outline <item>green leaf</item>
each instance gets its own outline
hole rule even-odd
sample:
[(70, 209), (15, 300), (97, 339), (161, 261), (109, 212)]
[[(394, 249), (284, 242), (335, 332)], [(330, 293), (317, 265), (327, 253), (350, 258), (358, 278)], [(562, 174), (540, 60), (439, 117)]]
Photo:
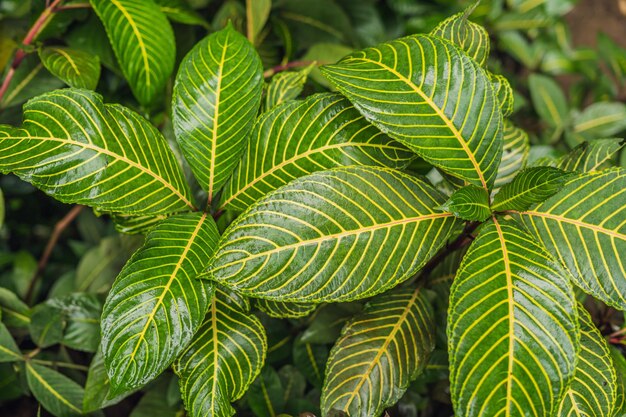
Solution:
[[(303, 61), (308, 62), (314, 62), (318, 65), (334, 64), (342, 58), (352, 52), (353, 48), (341, 44), (325, 42), (319, 42), (311, 46), (302, 58)], [(310, 78), (324, 87), (331, 88), (331, 84), (329, 82), (322, 74), (318, 67), (314, 67), (311, 72)]]
[(245, 148), (245, 140), (260, 104), (263, 82), (261, 61), (254, 49), (246, 39), (230, 26), (207, 37), (196, 45), (184, 59), (177, 74), (173, 95), (173, 123), (178, 143), (194, 174), (202, 188), (207, 191), (211, 200), (228, 178)]
[(447, 330), (450, 362), (451, 395), (456, 415), (475, 416), (518, 415), (553, 416), (574, 374), (578, 344), (577, 314), (573, 290), (566, 271), (557, 263), (526, 233), (514, 223), (495, 219), (482, 228), (478, 236), (471, 244), (452, 286)]
[(2, 313), (2, 320), (8, 327), (19, 328), (27, 328), (30, 322), (31, 312), (29, 307), (12, 292), (5, 288), (0, 288), (0, 309)]
[(168, 217), (168, 214), (158, 215), (131, 216), (113, 213), (109, 215), (115, 224), (115, 229), (119, 232), (125, 234), (145, 234), (157, 224)]
[(457, 46), (473, 59), (482, 67), (486, 66), (487, 60), (490, 50), (490, 44), (489, 35), (484, 27), (468, 20), (469, 16), (474, 10), (478, 2), (469, 7), (464, 11), (452, 16), (438, 24), (436, 28), (431, 33), (431, 35), (440, 37), (449, 41)]
[(45, 302), (34, 307), (33, 309), (29, 327), (29, 331), (34, 343), (41, 348), (45, 348), (57, 344), (61, 342), (63, 338), (63, 332), (65, 324), (62, 307), (53, 302)]
[(271, 317), (278, 318), (300, 318), (308, 316), (311, 313), (317, 308), (317, 304), (283, 302), (260, 299), (256, 299), (255, 302), (256, 306), (262, 311)]
[(7, 328), (3, 323), (0, 323), (0, 362), (10, 362), (19, 361), (23, 359), (20, 351), (11, 334)]
[(85, 413), (90, 413), (118, 403), (128, 395), (128, 393), (110, 397), (110, 382), (107, 375), (103, 357), (100, 349), (98, 349), (91, 362), (87, 375), (87, 379), (85, 383), (85, 391), (82, 408)]
[(457, 221), (451, 214), (437, 212), (434, 208), (443, 204), (444, 199), (437, 191), (423, 181), (394, 170), (369, 167), (344, 167), (312, 174), (293, 181), (260, 200), (234, 221), (223, 235), (217, 253), (209, 268), (212, 278), (244, 295), (273, 300), (314, 303), (344, 301), (367, 297), (384, 291), (409, 278), (443, 245)]
[(82, 404), (84, 392), (82, 387), (72, 380), (62, 374), (47, 367), (28, 362), (26, 362), (26, 375), (29, 387), (38, 402), (48, 411), (52, 414), (58, 417), (73, 417), (82, 415)]
[(626, 129), (626, 105), (619, 102), (602, 102), (595, 103), (584, 109), (580, 115), (575, 119), (573, 129), (574, 134), (578, 137), (580, 142), (599, 138), (610, 137)]
[(199, 13), (195, 11), (183, 0), (156, 0), (156, 3), (160, 6), (160, 10), (171, 20), (180, 23), (190, 25), (197, 25), (202, 26), (208, 29), (209, 25), (203, 17)]
[(92, 294), (80, 293), (74, 293), (57, 301), (62, 304), (66, 320), (66, 324), (64, 329), (62, 343), (67, 346), (75, 350), (95, 353), (100, 343), (100, 318), (102, 310), (102, 303), (98, 297)]
[(63, 82), (48, 72), (36, 54), (26, 56), (19, 67), (15, 71), (15, 73), (9, 84), (4, 96), (0, 102), (0, 108), (6, 108), (20, 104), (33, 97), (38, 95), (63, 86)]
[(98, 57), (83, 51), (64, 47), (51, 46), (42, 48), (39, 53), (42, 62), (48, 71), (60, 79), (71, 87), (95, 90), (99, 80), (100, 74), (100, 61)]
[(280, 378), (276, 370), (269, 366), (265, 366), (258, 376), (250, 386), (246, 394), (246, 401), (254, 413), (258, 417), (276, 417), (277, 414), (283, 411), (285, 406), (284, 389)]
[(153, 0), (90, 0), (91, 5), (104, 25), (111, 44), (124, 75), (138, 101), (145, 106), (152, 104), (163, 92), (166, 83), (174, 68), (175, 54), (175, 41), (173, 31), (166, 17)]
[(66, 89), (47, 93), (31, 100), (24, 106), (24, 122), (21, 129), (0, 124), (0, 172), (5, 173), (11, 172), (62, 202), (85, 204), (103, 211), (121, 212), (131, 214), (155, 214), (179, 211), (195, 207), (190, 200), (190, 192), (175, 158), (160, 132), (137, 114), (119, 105), (103, 104), (101, 95), (86, 90)]
[(550, 78), (546, 76), (535, 74), (529, 76), (529, 86), (532, 102), (535, 110), (542, 120), (551, 127), (561, 129), (565, 126), (567, 122), (569, 109), (566, 98), (558, 84)]
[(334, 0), (317, 0), (313, 2), (297, 0), (282, 0), (277, 15), (281, 20), (285, 22), (297, 43), (299, 47), (306, 48), (318, 42), (343, 43), (349, 41), (352, 36), (351, 31), (352, 26), (349, 18), (341, 7)]
[(249, 139), (249, 144), (231, 179), (225, 187), (221, 202), (221, 207), (242, 211), (268, 193), (296, 178), (318, 171), (344, 165), (381, 165), (402, 168), (415, 156), (404, 147), (390, 139), (369, 123), (352, 107), (349, 101), (337, 93), (313, 95), (302, 101), (294, 101), (282, 105), (262, 115), (254, 127)]
[(578, 312), (580, 327), (580, 350), (573, 379), (562, 400), (556, 415), (564, 417), (571, 416), (581, 416), (612, 417), (616, 399), (616, 374), (610, 352), (606, 341), (594, 324), (584, 306), (578, 304)]
[[(429, 162), (454, 176), (473, 184), (488, 189), (493, 185), (502, 151), (502, 119), (498, 103), (488, 76), (476, 62), (445, 40), (427, 35), (415, 35), (385, 43), (376, 47), (353, 53), (336, 64), (322, 67), (323, 74), (345, 95), (366, 118), (384, 132), (406, 145)], [(451, 83), (452, 78), (459, 82)]]
[(588, 293), (610, 305), (622, 310), (626, 310), (626, 267), (623, 261), (623, 255), (626, 251), (626, 198), (626, 169), (612, 169), (585, 174), (571, 181), (556, 194), (532, 210), (519, 212), (522, 222), (543, 245), (552, 254), (573, 274), (575, 284)]
[(402, 396), (410, 384), (423, 370), (434, 347), (434, 321), (432, 308), (421, 291), (407, 288), (380, 296), (367, 304), (362, 314), (353, 319), (342, 331), (342, 336), (333, 347), (328, 363), (321, 401), (322, 415), (328, 415), (333, 411), (341, 411), (352, 417), (368, 417), (381, 415), (386, 407), (394, 405)]
[(329, 353), (327, 346), (323, 344), (315, 344), (304, 342), (301, 335), (295, 341), (292, 348), (293, 364), (304, 374), (306, 378), (314, 387), (319, 388), (323, 386), (325, 371)]
[(232, 293), (225, 292), (218, 287), (202, 327), (198, 331), (175, 365), (175, 370), (180, 378), (180, 387), (185, 407), (190, 417), (211, 416), (232, 416), (235, 412), (230, 403), (240, 398), (261, 370), (267, 349), (267, 343), (264, 328), (257, 318), (249, 313), (249, 304), (246, 300)]
[(489, 195), (485, 189), (474, 185), (469, 185), (456, 190), (450, 197), (439, 209), (452, 213), (460, 219), (474, 221), (484, 221), (491, 215), (490, 200)]
[(0, 190), (0, 229), (3, 226), (5, 218), (5, 202), (3, 193), (1, 189)]
[(504, 144), (502, 158), (498, 170), (495, 182), (494, 187), (498, 188), (511, 181), (514, 177), (526, 164), (530, 148), (530, 144), (528, 134), (523, 130), (514, 126), (510, 121), (505, 121), (504, 127), (503, 138)]
[(163, 392), (166, 387), (164, 384), (157, 384), (143, 395), (141, 399), (133, 409), (132, 413), (130, 413), (129, 417), (177, 417), (181, 415), (179, 407), (175, 406), (169, 405), (167, 401), (167, 397)]
[(316, 344), (334, 344), (340, 335), (341, 331), (348, 320), (358, 313), (362, 311), (362, 304), (358, 302), (352, 302), (350, 303), (335, 303), (322, 305), (308, 321), (308, 326), (301, 334), (300, 339), (302, 342)]
[(568, 171), (590, 172), (606, 168), (608, 164), (620, 150), (624, 145), (623, 139), (597, 139), (589, 142), (585, 142), (579, 145), (568, 154), (557, 159), (553, 164), (558, 168)]
[(495, 196), (493, 202), (492, 208), (494, 211), (517, 210), (527, 210), (532, 204), (542, 202), (560, 190), (565, 183), (573, 177), (573, 175), (557, 168), (547, 167), (531, 167), (519, 173), (511, 183), (505, 184)]
[(278, 105), (296, 98), (302, 91), (307, 79), (308, 75), (315, 66), (312, 64), (302, 70), (290, 72), (281, 72), (274, 75), (269, 84), (265, 96), (265, 111), (269, 110)]
[(620, 350), (611, 346), (610, 351), (614, 368), (616, 372), (616, 392), (614, 412), (613, 417), (619, 417), (623, 416), (626, 410), (626, 359)]
[(257, 37), (263, 28), (269, 16), (272, 5), (272, 0), (246, 0), (246, 9), (247, 37), (250, 42), (255, 45), (257, 44)]
[[(499, 103), (500, 103), (500, 109), (503, 117), (508, 117), (513, 113), (514, 105), (514, 93), (509, 82), (504, 76), (498, 74), (488, 73), (494, 90)], [(504, 134), (506, 137), (506, 129), (507, 125), (505, 123), (505, 129)]]
[(142, 386), (154, 378), (173, 362), (189, 342), (201, 324), (209, 304), (210, 292), (202, 281), (195, 279), (196, 275), (206, 266), (216, 244), (218, 233), (212, 218), (205, 213), (191, 213), (171, 217), (159, 224), (147, 235), (145, 244), (128, 262), (116, 280), (104, 306), (102, 325), (102, 348), (113, 392), (122, 393)]

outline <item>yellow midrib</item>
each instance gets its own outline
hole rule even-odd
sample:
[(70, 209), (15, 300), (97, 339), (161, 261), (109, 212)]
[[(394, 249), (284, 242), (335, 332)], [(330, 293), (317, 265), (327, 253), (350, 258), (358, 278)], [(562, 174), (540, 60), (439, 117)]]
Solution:
[(587, 223), (577, 220), (568, 218), (561, 216), (548, 213), (542, 213), (534, 211), (524, 211), (519, 213), (520, 215), (524, 215), (541, 217), (559, 221), (562, 222), (576, 225), (581, 227), (590, 229), (622, 240), (626, 240), (626, 235), (625, 235), (613, 230), (607, 229), (603, 227)]
[(27, 369), (38, 381), (40, 383), (55, 397), (64, 404), (74, 411), (82, 415), (83, 414), (82, 410), (81, 410), (68, 401), (61, 395), (42, 378), (27, 361), (26, 365)]
[(70, 64), (76, 73), (77, 76), (80, 76), (80, 71), (73, 60), (70, 55), (66, 52), (59, 48), (54, 48), (52, 49), (61, 55), (66, 58), (66, 59)]

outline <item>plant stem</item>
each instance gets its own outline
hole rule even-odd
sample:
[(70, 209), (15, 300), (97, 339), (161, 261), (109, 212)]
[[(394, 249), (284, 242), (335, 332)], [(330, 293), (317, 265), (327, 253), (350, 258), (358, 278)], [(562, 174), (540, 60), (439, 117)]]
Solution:
[(72, 222), (80, 213), (85, 206), (77, 205), (72, 208), (59, 222), (57, 222), (50, 237), (43, 253), (38, 263), (37, 269), (30, 283), (25, 296), (25, 300), (30, 304), (36, 282), (41, 275), (47, 264), (50, 256), (61, 234)]
[(263, 74), (264, 78), (268, 78), (275, 74), (275, 73), (287, 70), (293, 68), (302, 67), (306, 67), (316, 62), (314, 61), (293, 61), (282, 65), (278, 65), (265, 71)]
[(0, 87), (0, 102), (1, 102), (15, 73), (15, 71), (19, 66), (27, 54), (24, 50), (24, 46), (31, 45), (48, 23), (54, 12), (56, 12), (58, 7), (62, 0), (54, 0), (52, 3), (48, 4), (41, 14), (30, 29), (22, 41), (22, 46), (17, 51), (14, 57), (9, 70)]
[(58, 6), (54, 11), (70, 10), (75, 9), (86, 9), (91, 8), (91, 4), (89, 3), (72, 3), (74, 4), (70, 4), (62, 6)]

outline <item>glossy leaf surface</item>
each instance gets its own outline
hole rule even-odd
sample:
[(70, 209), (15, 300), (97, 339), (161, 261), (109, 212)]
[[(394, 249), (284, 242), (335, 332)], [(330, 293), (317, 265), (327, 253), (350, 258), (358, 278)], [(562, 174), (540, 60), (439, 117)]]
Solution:
[(135, 96), (142, 105), (150, 105), (162, 94), (166, 83), (174, 67), (176, 45), (172, 29), (167, 19), (156, 3), (152, 0), (90, 0), (91, 5), (104, 25), (111, 44), (125, 77), (128, 81)]
[(590, 172), (602, 169), (611, 161), (624, 145), (623, 139), (596, 139), (589, 142), (585, 142), (573, 149), (570, 153), (559, 158), (555, 163), (555, 167), (568, 171)]
[(509, 121), (505, 121), (503, 135), (503, 152), (501, 161), (498, 170), (494, 187), (498, 188), (511, 181), (520, 170), (525, 167), (530, 147), (530, 143), (528, 135), (525, 131), (520, 128), (516, 127)]
[(478, 221), (483, 221), (487, 219), (491, 213), (489, 197), (487, 191), (483, 188), (472, 185), (468, 185), (454, 192), (450, 198), (440, 207), (440, 209), (451, 213), (457, 217), (465, 220)]
[(481, 66), (485, 66), (490, 52), (490, 44), (489, 35), (484, 27), (468, 20), (469, 15), (471, 14), (475, 6), (471, 6), (465, 11), (452, 16), (438, 24), (436, 28), (430, 34), (447, 40), (456, 45), (477, 62)]
[(189, 342), (202, 322), (211, 297), (210, 288), (195, 277), (207, 264), (217, 243), (218, 232), (213, 220), (207, 214), (192, 213), (170, 217), (157, 225), (147, 236), (145, 245), (133, 255), (116, 280), (105, 304), (102, 325), (102, 348), (113, 391), (118, 394), (140, 387), (154, 378), (173, 362)]
[(367, 304), (362, 314), (356, 317), (343, 329), (342, 334), (331, 351), (322, 394), (321, 406), (323, 415), (328, 415), (331, 410), (342, 411), (353, 417), (379, 416), (386, 407), (394, 405), (404, 393), (410, 383), (423, 369), (434, 346), (434, 318), (431, 306), (420, 290), (402, 289), (381, 296)]
[(336, 64), (322, 67), (323, 73), (341, 92), (347, 96), (364, 116), (384, 132), (411, 148), (426, 160), (452, 175), (475, 185), (490, 189), (494, 182), (502, 150), (502, 116), (489, 78), (476, 62), (448, 42), (440, 38), (426, 35), (415, 35), (389, 42), (351, 54)]
[(602, 301), (619, 309), (626, 310), (626, 267), (623, 254), (626, 250), (626, 171), (622, 169), (613, 169), (585, 174), (568, 183), (563, 189), (535, 208), (520, 213), (521, 220), (531, 232), (574, 276), (575, 284)]
[(439, 193), (423, 181), (394, 170), (369, 167), (348, 167), (319, 172), (295, 180), (263, 198), (238, 217), (221, 238), (219, 249), (210, 267), (212, 278), (245, 295), (281, 301), (312, 302), (345, 301), (370, 296), (390, 288), (411, 276), (442, 246), (456, 222), (452, 215), (434, 210), (445, 201)]
[(299, 318), (308, 316), (311, 313), (317, 308), (317, 304), (285, 302), (274, 301), (263, 299), (256, 299), (256, 306), (262, 311), (271, 317), (278, 318)]
[(548, 167), (533, 167), (520, 172), (511, 183), (505, 184), (494, 198), (492, 209), (496, 211), (511, 210), (523, 210), (527, 209), (534, 203), (542, 202), (560, 190), (565, 183), (574, 176), (560, 169)]
[(380, 165), (401, 168), (415, 156), (402, 145), (390, 139), (365, 120), (347, 100), (338, 94), (319, 94), (302, 101), (295, 101), (279, 106), (261, 116), (252, 131), (246, 151), (232, 178), (225, 188), (221, 206), (232, 209), (243, 210), (272, 190), (284, 185), (296, 178), (318, 171), (344, 165)]
[(460, 267), (452, 286), (448, 319), (448, 340), (450, 363), (451, 394), (456, 415), (471, 416), (493, 416), (497, 415), (522, 416), (531, 415), (548, 417), (553, 415), (573, 376), (578, 346), (577, 316), (573, 290), (566, 271), (547, 254), (532, 238), (514, 223), (495, 220), (483, 226), (478, 236), (472, 243)]
[(282, 103), (296, 98), (302, 91), (308, 75), (313, 68), (313, 65), (301, 70), (292, 72), (281, 72), (273, 76), (267, 88), (265, 96), (265, 109), (268, 110)]
[(245, 299), (217, 288), (204, 322), (175, 365), (175, 370), (180, 378), (180, 388), (185, 405), (190, 417), (213, 416), (232, 416), (235, 412), (230, 403), (240, 398), (260, 372), (264, 361), (267, 348), (265, 330), (257, 318), (249, 313), (249, 304)]
[(62, 202), (85, 204), (103, 211), (121, 212), (131, 214), (155, 214), (179, 211), (193, 207), (188, 188), (175, 158), (161, 134), (143, 118), (120, 105), (104, 104), (100, 95), (86, 90), (66, 89), (48, 93), (31, 100), (24, 107), (24, 122), (21, 128), (0, 125), (0, 172), (12, 172)]
[(48, 71), (60, 79), (71, 87), (94, 90), (98, 83), (100, 75), (100, 61), (98, 57), (82, 51), (63, 47), (51, 46), (40, 50), (39, 54), (42, 62)]

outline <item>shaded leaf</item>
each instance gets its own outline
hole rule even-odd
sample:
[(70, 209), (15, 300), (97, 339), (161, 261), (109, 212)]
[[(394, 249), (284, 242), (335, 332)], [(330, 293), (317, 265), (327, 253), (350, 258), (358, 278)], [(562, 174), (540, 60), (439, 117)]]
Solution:
[(619, 417), (623, 415), (626, 410), (626, 359), (620, 350), (614, 347), (610, 346), (610, 352), (612, 357), (612, 361), (616, 374), (616, 394), (614, 412), (614, 417)]
[[(513, 113), (514, 105), (514, 93), (508, 80), (503, 75), (490, 73), (490, 79), (497, 98), (500, 104), (500, 107), (503, 117), (508, 117)], [(506, 123), (504, 132), (505, 138), (505, 147), (506, 145)]]
[(317, 388), (321, 388), (323, 384), (324, 380), (326, 366), (329, 354), (329, 349), (324, 344), (315, 344), (304, 342), (301, 336), (294, 341), (292, 348), (293, 363), (303, 374), (312, 385)]
[(503, 135), (503, 141), (504, 143), (502, 156), (494, 186), (496, 189), (512, 180), (515, 176), (526, 164), (530, 148), (530, 144), (528, 134), (520, 128), (516, 127), (509, 121), (505, 121)]
[(84, 391), (85, 389), (82, 408), (85, 413), (93, 412), (118, 403), (130, 393), (111, 396), (110, 383), (107, 374), (102, 353), (99, 348), (89, 366)]
[(369, 167), (345, 167), (316, 173), (297, 179), (261, 199), (233, 222), (223, 235), (217, 253), (208, 270), (213, 279), (245, 295), (280, 301), (311, 302), (347, 301), (374, 295), (394, 286), (412, 276), (443, 245), (456, 222), (452, 215), (434, 211), (445, 201), (439, 193), (423, 181), (394, 170)]
[(567, 122), (569, 109), (566, 98), (558, 84), (550, 78), (546, 76), (535, 74), (529, 76), (529, 87), (532, 101), (535, 110), (542, 120), (547, 123), (550, 127), (557, 128), (563, 128)]
[(26, 374), (29, 388), (39, 403), (52, 414), (58, 417), (72, 417), (82, 415), (82, 404), (84, 392), (82, 387), (72, 380), (60, 373), (44, 366), (28, 362), (26, 362)]
[(42, 62), (48, 71), (60, 79), (65, 83), (72, 87), (94, 90), (98, 83), (100, 75), (100, 62), (99, 57), (82, 51), (64, 47), (52, 46), (43, 48), (38, 52)]
[(0, 323), (0, 362), (9, 362), (20, 361), (23, 359), (20, 351), (16, 343), (11, 334), (7, 328), (3, 323)]
[(624, 145), (623, 139), (597, 139), (589, 142), (585, 142), (576, 147), (568, 154), (561, 157), (554, 161), (554, 165), (558, 168), (568, 171), (590, 172), (606, 168), (608, 164), (620, 150)]
[(302, 91), (307, 79), (308, 74), (309, 74), (315, 65), (312, 64), (302, 70), (289, 72), (281, 72), (274, 75), (268, 85), (265, 97), (265, 111), (269, 110), (278, 105), (296, 98)]
[(576, 117), (573, 127), (573, 132), (579, 142), (588, 141), (594, 139), (610, 137), (626, 129), (626, 105), (619, 102), (599, 102), (591, 105), (584, 109), (580, 115)]
[(0, 309), (2, 313), (2, 320), (8, 327), (21, 328), (27, 328), (30, 322), (31, 312), (29, 307), (12, 292), (5, 288), (0, 288)]
[(263, 28), (269, 16), (272, 4), (272, 0), (246, 0), (246, 17), (247, 31), (246, 31), (248, 40), (253, 44), (257, 44), (257, 37)]
[(156, 3), (160, 6), (160, 10), (171, 20), (179, 23), (191, 25), (198, 25), (209, 29), (209, 25), (203, 17), (189, 6), (184, 0), (156, 0)]
[(491, 214), (489, 195), (485, 189), (474, 185), (469, 185), (456, 190), (450, 197), (440, 208), (440, 209), (451, 213), (461, 219), (473, 221), (485, 221)]
[(256, 306), (262, 311), (271, 317), (278, 318), (297, 318), (306, 317), (316, 309), (317, 304), (298, 303), (274, 301), (262, 299), (256, 299), (255, 302)]
[(16, 70), (14, 75), (10, 82), (0, 103), (0, 108), (5, 108), (18, 105), (35, 96), (63, 86), (63, 82), (59, 79), (48, 72), (37, 55), (33, 54), (26, 57), (21, 64)]
[(278, 373), (275, 369), (270, 366), (265, 366), (255, 380), (250, 386), (246, 394), (247, 403), (257, 417), (274, 417), (283, 411), (286, 402), (284, 396), (284, 388)]

